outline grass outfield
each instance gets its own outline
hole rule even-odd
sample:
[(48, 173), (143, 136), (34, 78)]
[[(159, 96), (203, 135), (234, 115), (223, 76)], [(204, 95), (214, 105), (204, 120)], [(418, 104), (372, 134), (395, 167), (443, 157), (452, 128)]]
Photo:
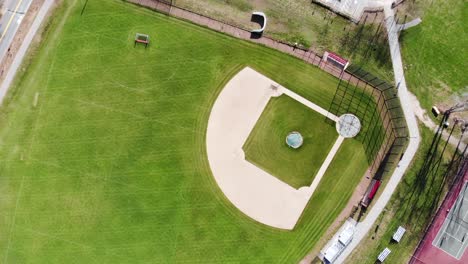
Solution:
[[(303, 186), (309, 186), (332, 147), (338, 135), (334, 126), (325, 121), (325, 117), (297, 101), (285, 95), (275, 98), (271, 98), (268, 104), (243, 147), (246, 159), (295, 188), (299, 188)], [(285, 141), (287, 135), (294, 130), (300, 132), (303, 137), (304, 141), (303, 145), (298, 149), (294, 149), (288, 146)]]
[(468, 78), (466, 71), (468, 64), (466, 59), (468, 55), (468, 47), (466, 43), (468, 36), (466, 28), (468, 21), (468, 6), (464, 0), (438, 0), (432, 1), (418, 0), (415, 5), (422, 10), (422, 24), (402, 32), (402, 51), (406, 69), (405, 72), (409, 87), (416, 95), (425, 109), (430, 109), (434, 103), (446, 103), (450, 105), (458, 102), (449, 98), (456, 92), (462, 94), (467, 92)]
[[(226, 200), (214, 181), (206, 156), (205, 135), (210, 110), (221, 88), (238, 71), (247, 64), (326, 109), (330, 105), (337, 82), (335, 78), (290, 56), (250, 43), (242, 41), (119, 1), (88, 1), (85, 13), (80, 17), (82, 1), (63, 1), (42, 38), (43, 42), (23, 70), (0, 110), (0, 263), (130, 263), (141, 262), (164, 263), (184, 262), (201, 263), (296, 263), (313, 247), (347, 202), (367, 167), (366, 157), (359, 141), (346, 140), (316, 191), (295, 230), (288, 232), (267, 227), (252, 220), (241, 213)], [(147, 50), (142, 46), (132, 47), (135, 32), (150, 34), (152, 44)], [(38, 95), (37, 106), (32, 105)]]

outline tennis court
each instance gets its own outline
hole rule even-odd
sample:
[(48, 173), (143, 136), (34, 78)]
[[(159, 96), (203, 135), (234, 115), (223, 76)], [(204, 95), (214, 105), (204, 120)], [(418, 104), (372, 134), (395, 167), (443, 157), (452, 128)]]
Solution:
[(465, 183), (456, 201), (448, 212), (444, 222), (433, 242), (432, 241), (433, 246), (437, 247), (459, 260), (463, 255), (468, 245), (468, 190), (467, 192), (468, 182)]

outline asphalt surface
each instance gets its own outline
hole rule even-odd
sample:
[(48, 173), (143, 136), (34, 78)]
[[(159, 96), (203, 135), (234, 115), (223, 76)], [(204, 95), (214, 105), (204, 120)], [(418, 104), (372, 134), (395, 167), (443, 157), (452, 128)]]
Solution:
[(5, 10), (4, 14), (0, 20), (0, 62), (6, 56), (11, 43), (22, 21), (32, 2), (32, 0), (6, 0), (3, 9)]
[(23, 59), (35, 35), (47, 14), (49, 10), (54, 2), (54, 0), (46, 0), (43, 4), (38, 13), (31, 27), (25, 37), (14, 59), (12, 64), (9, 69), (4, 80), (0, 86), (0, 104), (1, 104), (12, 82)]

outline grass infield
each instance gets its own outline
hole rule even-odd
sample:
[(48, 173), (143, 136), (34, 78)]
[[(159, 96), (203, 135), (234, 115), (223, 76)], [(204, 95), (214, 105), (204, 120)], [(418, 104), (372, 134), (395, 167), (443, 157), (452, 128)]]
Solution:
[[(295, 188), (299, 188), (303, 186), (309, 186), (332, 147), (338, 135), (334, 126), (325, 121), (325, 117), (297, 101), (285, 95), (275, 98), (271, 98), (268, 104), (243, 147), (246, 159), (251, 163), (255, 164), (284, 182)], [(299, 131), (303, 137), (304, 143), (300, 148), (294, 149), (288, 146), (285, 141), (287, 135), (293, 131)]]
[[(337, 86), (337, 79), (295, 58), (264, 47), (236, 39), (120, 1), (102, 0), (88, 2), (86, 9), (80, 16), (83, 1), (62, 1), (42, 36), (42, 41), (29, 58), (0, 110), (0, 263), (131, 263), (140, 262), (163, 263), (296, 263), (313, 247), (347, 202), (367, 167), (367, 160), (360, 142), (355, 140), (345, 141), (303, 214), (295, 230), (288, 232), (267, 227), (248, 218), (230, 204), (216, 185), (206, 157), (206, 129), (211, 107), (225, 83), (242, 68), (247, 65), (327, 109)], [(150, 35), (152, 42), (146, 49), (133, 43), (136, 32)]]

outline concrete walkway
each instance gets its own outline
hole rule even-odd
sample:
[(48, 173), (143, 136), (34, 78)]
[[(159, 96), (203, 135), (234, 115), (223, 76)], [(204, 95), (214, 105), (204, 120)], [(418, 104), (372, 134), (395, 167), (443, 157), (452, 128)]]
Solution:
[(2, 103), (5, 96), (8, 90), (16, 75), (17, 71), (21, 64), (32, 41), (36, 34), (46, 15), (52, 6), (55, 0), (46, 0), (43, 4), (34, 21), (22, 44), (15, 57), (11, 66), (10, 67), (4, 80), (0, 86), (0, 104)]
[(400, 83), (398, 94), (403, 110), (408, 127), (409, 133), (409, 144), (398, 165), (388, 182), (385, 188), (377, 201), (369, 212), (365, 220), (357, 224), (356, 228), (356, 232), (351, 243), (340, 256), (335, 263), (343, 263), (352, 251), (358, 246), (361, 241), (367, 234), (387, 204), (411, 162), (418, 149), (420, 141), (418, 126), (411, 101), (408, 95), (408, 91), (405, 79), (399, 43), (398, 34), (399, 28), (396, 23), (393, 11), (388, 4), (384, 8), (386, 19), (386, 26), (390, 48), (391, 55), (395, 79), (395, 83)]
[(419, 25), (422, 21), (421, 18), (417, 17), (419, 18), (414, 19), (411, 21), (407, 23), (403, 24), (399, 24), (398, 27), (399, 25), (399, 30), (405, 30), (412, 27)]
[(206, 143), (209, 163), (214, 177), (218, 185), (228, 199), (242, 212), (256, 221), (273, 227), (290, 230), (294, 228), (315, 189), (320, 181), (342, 142), (344, 138), (338, 138), (311, 186), (298, 189), (292, 187), (247, 161), (242, 148), (269, 101), (271, 97), (289, 96), (318, 112), (326, 116), (333, 116), (325, 110), (293, 92), (278, 84), (250, 68), (245, 68), (229, 81), (219, 95), (211, 111), (208, 123)]

